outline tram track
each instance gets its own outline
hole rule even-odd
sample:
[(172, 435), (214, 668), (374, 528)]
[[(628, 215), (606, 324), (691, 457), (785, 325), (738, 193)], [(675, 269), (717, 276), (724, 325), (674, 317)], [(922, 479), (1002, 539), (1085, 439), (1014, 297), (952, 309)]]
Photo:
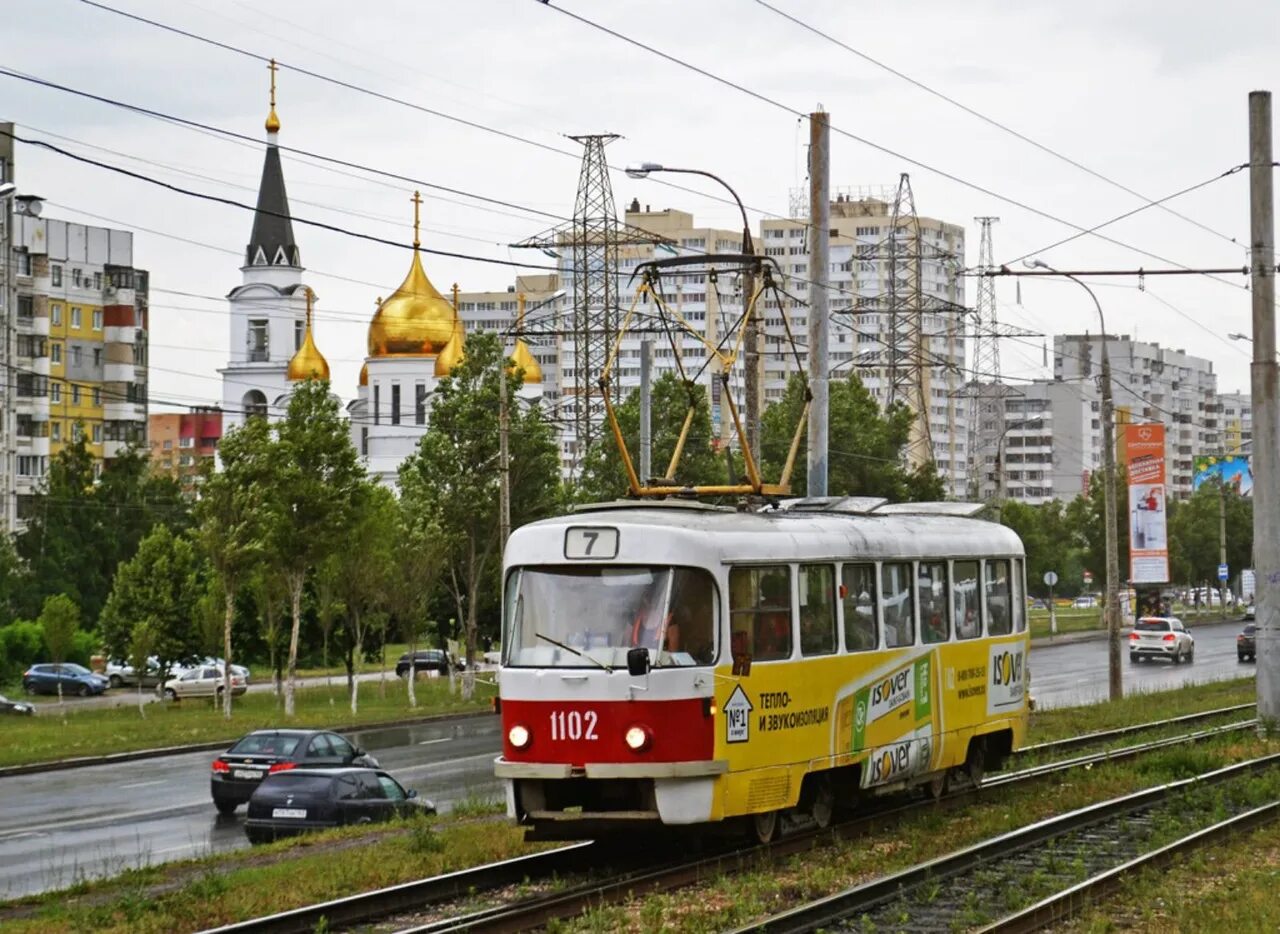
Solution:
[[(1257, 803), (1247, 791), (1249, 778), (1280, 768), (1280, 755), (1270, 755), (1102, 802), (1054, 817), (789, 910), (738, 929), (735, 933), (800, 934), (813, 931), (948, 931), (972, 929), (1003, 933), (1032, 931), (1066, 917), (1117, 887), (1122, 878), (1142, 866), (1163, 865), (1180, 853), (1280, 818), (1280, 802)], [(1196, 831), (1162, 843), (1162, 835), (1173, 822), (1197, 827)], [(991, 918), (991, 902), (1005, 900)], [(1207, 793), (1213, 788), (1224, 788), (1222, 795)], [(1037, 888), (1052, 893), (1043, 898)]]
[[(793, 833), (768, 846), (726, 848), (673, 866), (664, 858), (639, 860), (617, 872), (618, 864), (629, 861), (615, 849), (587, 842), (338, 899), (217, 928), (218, 934), (300, 934), (324, 926), (327, 930), (359, 929), (380, 919), (377, 930), (413, 932), (530, 930), (554, 920), (580, 915), (584, 910), (638, 894), (674, 889), (758, 863), (762, 858), (774, 861), (818, 847), (832, 837), (855, 838), (889, 827), (922, 806), (918, 799), (846, 821), (825, 830), (810, 829)], [(1253, 727), (1256, 721), (1248, 720), (1116, 749), (1107, 750), (987, 776), (979, 788), (963, 787), (928, 805), (950, 809), (967, 803), (983, 789), (1007, 786), (1074, 769), (1141, 756), (1149, 752)], [(583, 875), (608, 868), (610, 878), (589, 881), (500, 905), (439, 918), (445, 906), (507, 888)], [(1087, 734), (1027, 748), (1041, 756), (1111, 741), (1136, 732), (1196, 723), (1247, 709), (1253, 705), (1242, 705), (1110, 731)]]

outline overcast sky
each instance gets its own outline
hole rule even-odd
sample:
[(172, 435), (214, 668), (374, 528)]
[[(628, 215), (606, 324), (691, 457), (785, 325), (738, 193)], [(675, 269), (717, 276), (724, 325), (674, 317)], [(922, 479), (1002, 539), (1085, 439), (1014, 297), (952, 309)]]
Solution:
[[(1142, 206), (1144, 202), (784, 19), (753, 0), (652, 0), (646, 3), (516, 0), (387, 2), (191, 0), (108, 0), (111, 6), (520, 138), (511, 138), (285, 70), (279, 76), (280, 143), (517, 206), (501, 207), (423, 187), (423, 246), (502, 261), (550, 262), (505, 244), (541, 231), (572, 212), (581, 150), (565, 135), (614, 131), (623, 137), (608, 149), (614, 166), (642, 160), (709, 169), (735, 186), (754, 216), (786, 214), (789, 189), (803, 184), (808, 129), (794, 115), (576, 21), (555, 8), (576, 13), (803, 113), (822, 105), (831, 114), (833, 186), (892, 186), (909, 171), (919, 212), (968, 227), (968, 265), (977, 262), (976, 215), (994, 215), (997, 263), (1033, 252), (1059, 268), (1243, 267), (1248, 261), (1247, 173), (1233, 174), (1169, 203), (1190, 222), (1152, 207), (1103, 231), (1124, 246), (1087, 236), (1045, 251), (1073, 232)], [(1206, 181), (1247, 160), (1247, 94), (1276, 86), (1280, 5), (1265, 0), (1195, 3), (1178, 0), (865, 3), (773, 0), (775, 5), (845, 44), (1115, 182), (1155, 199)], [(9, 68), (134, 105), (248, 135), (253, 144), (232, 141), (5, 76), (0, 77), (0, 114), (27, 135), (200, 192), (252, 203), (261, 167), (268, 71), (256, 60), (71, 0), (43, 0), (6, 8), (4, 64)], [(239, 263), (253, 221), (248, 211), (201, 201), (20, 144), (16, 165), (21, 190), (47, 198), (46, 216), (135, 229), (135, 263), (152, 271), (152, 406), (217, 402), (228, 341), (226, 293), (241, 281)], [(1249, 346), (1225, 335), (1250, 329), (1250, 297), (1239, 275), (1222, 282), (1179, 276), (1098, 283), (1110, 329), (1212, 359), (1222, 391), (1249, 391)], [(341, 396), (353, 396), (375, 297), (390, 294), (408, 268), (407, 252), (294, 223), (307, 278), (319, 296), (317, 338)], [(284, 162), (293, 214), (395, 241), (410, 242), (412, 183), (326, 169), (286, 152)], [(998, 281), (999, 320), (1047, 335), (1002, 344), (1003, 370), (1013, 377), (1044, 376), (1041, 346), (1056, 332), (1098, 330), (1088, 296), (1070, 283), (1023, 281), (1019, 306), (1012, 280)], [(692, 211), (700, 222), (736, 229), (736, 209), (713, 198), (614, 173), (614, 198)], [(455, 281), (465, 290), (504, 289), (518, 271), (498, 264), (427, 256), (427, 273), (443, 292)]]

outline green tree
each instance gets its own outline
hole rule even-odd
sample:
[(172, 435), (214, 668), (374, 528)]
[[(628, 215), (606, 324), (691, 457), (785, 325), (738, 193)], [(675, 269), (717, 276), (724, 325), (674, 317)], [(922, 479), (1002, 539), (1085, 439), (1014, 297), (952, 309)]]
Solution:
[[(45, 599), (39, 618), (39, 623), (53, 662), (59, 664), (65, 662), (74, 645), (75, 639), (79, 628), (80, 612), (75, 603), (65, 594), (57, 594)], [(57, 689), (59, 704), (63, 702), (62, 682), (60, 677), (57, 682)]]
[(189, 506), (175, 480), (152, 473), (145, 453), (132, 449), (106, 463), (99, 478), (94, 477), (94, 460), (83, 437), (54, 456), (40, 491), (33, 498), (26, 529), (16, 539), (17, 552), (30, 572), (20, 601), (22, 612), (34, 615), (46, 596), (64, 592), (76, 602), (88, 619), (96, 619), (105, 603), (118, 565), (133, 555), (142, 539), (157, 522), (178, 531), (189, 525)]
[(137, 678), (138, 705), (140, 716), (145, 717), (145, 704), (143, 691), (144, 673), (150, 668), (150, 658), (153, 654), (156, 642), (156, 634), (154, 626), (149, 621), (143, 620), (134, 624), (131, 635), (128, 660)]
[[(1092, 475), (1087, 492), (1067, 504), (1064, 517), (1066, 526), (1080, 543), (1084, 568), (1092, 573), (1096, 587), (1103, 587), (1106, 577), (1104, 503), (1105, 478), (1101, 470)], [(1120, 582), (1127, 581), (1129, 574), (1129, 551), (1127, 477), (1124, 467), (1116, 466), (1116, 536)]]
[(152, 627), (154, 641), (152, 652), (160, 657), (164, 671), (177, 662), (185, 662), (204, 654), (197, 620), (200, 600), (207, 590), (207, 569), (197, 548), (187, 535), (176, 535), (163, 525), (157, 525), (141, 543), (133, 557), (121, 565), (106, 604), (99, 618), (99, 634), (111, 657), (127, 658), (136, 622), (145, 621)]
[(285, 691), (285, 716), (295, 714), (295, 689), (303, 590), (309, 571), (341, 546), (352, 516), (353, 502), (363, 473), (337, 398), (330, 394), (328, 380), (309, 379), (294, 386), (284, 419), (276, 426), (274, 490), (270, 499), (280, 508), (272, 511), (269, 547), (277, 554), (290, 595), (291, 623)]
[(1221, 554), (1220, 515), (1225, 510), (1227, 562), (1233, 573), (1249, 566), (1252, 559), (1253, 532), (1252, 525), (1252, 501), (1229, 489), (1224, 489), (1216, 480), (1205, 483), (1186, 500), (1170, 502), (1167, 518), (1171, 573), (1172, 580), (1200, 586), (1218, 587), (1217, 570)]
[[(673, 478), (680, 485), (707, 485), (738, 481), (738, 475), (729, 476), (726, 460), (714, 450), (708, 395), (705, 387), (682, 382), (675, 372), (667, 371), (654, 380), (651, 391), (652, 478), (640, 478), (641, 482), (661, 476), (668, 467), (691, 403), (694, 407), (694, 417)], [(581, 478), (574, 496), (581, 501), (594, 502), (609, 500), (628, 495), (630, 486), (612, 431), (605, 430), (595, 441), (584, 458)], [(615, 410), (634, 468), (639, 471), (640, 394), (637, 389)]]
[[(909, 440), (913, 416), (904, 406), (895, 405), (885, 413), (855, 373), (846, 378), (829, 383), (829, 432), (828, 489), (831, 496), (879, 496), (895, 502), (945, 499), (945, 488), (931, 463), (910, 471), (903, 466), (903, 452)], [(762, 414), (761, 451), (765, 477), (772, 480), (781, 476), (808, 393), (805, 377), (793, 374), (782, 397)], [(807, 423), (802, 430), (799, 450), (790, 487), (797, 496), (807, 492)]]
[[(230, 684), (230, 666), (232, 662), (232, 633), (237, 595), (257, 563), (261, 561), (271, 517), (278, 513), (278, 501), (271, 496), (275, 488), (271, 482), (274, 450), (266, 419), (250, 418), (242, 428), (228, 432), (221, 441), (219, 454), (224, 468), (215, 473), (209, 464), (203, 474), (199, 500), (195, 506), (196, 539), (215, 572), (223, 596), (223, 619), (222, 634), (225, 683)], [(231, 718), (232, 691), (223, 691), (224, 718)]]
[[(467, 340), (466, 357), (439, 385), (433, 398), (430, 423), (415, 452), (400, 468), (401, 497), (412, 529), (437, 528), (447, 570), (443, 581), (460, 610), (469, 662), (475, 659), (479, 606), (487, 583), (490, 591), (501, 557), (499, 526), (499, 379), (508, 380), (508, 399), (516, 400), (520, 382), (517, 374), (507, 371), (498, 336), (478, 333)], [(559, 507), (558, 454), (551, 430), (538, 407), (513, 403), (510, 407), (510, 467), (512, 527), (552, 513)], [(464, 677), (464, 694), (469, 697), (473, 689), (474, 664), (469, 664)]]

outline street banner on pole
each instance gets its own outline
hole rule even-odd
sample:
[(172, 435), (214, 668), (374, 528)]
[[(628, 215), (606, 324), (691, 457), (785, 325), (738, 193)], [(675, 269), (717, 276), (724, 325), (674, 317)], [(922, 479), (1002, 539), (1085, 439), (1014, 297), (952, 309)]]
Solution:
[(1169, 580), (1166, 515), (1165, 430), (1161, 423), (1129, 424), (1124, 426), (1124, 458), (1128, 475), (1130, 554), (1130, 582), (1135, 583), (1163, 583)]

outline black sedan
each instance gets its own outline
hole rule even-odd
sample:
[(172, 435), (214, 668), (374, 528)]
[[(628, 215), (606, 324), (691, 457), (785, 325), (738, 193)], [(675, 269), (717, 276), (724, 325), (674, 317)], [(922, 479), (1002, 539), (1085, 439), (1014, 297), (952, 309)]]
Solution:
[(338, 734), (328, 731), (285, 729), (281, 730), (259, 730), (245, 736), (227, 751), (214, 760), (211, 767), (211, 791), (213, 800), (219, 812), (230, 815), (238, 805), (248, 801), (265, 776), (299, 768), (307, 769), (358, 766), (373, 768), (378, 766), (376, 759)]
[[(450, 669), (450, 662), (448, 656), (442, 649), (429, 649), (403, 654), (398, 661), (396, 667), (396, 677), (406, 677), (411, 667), (417, 672), (434, 671), (446, 676)], [(464, 666), (460, 664), (453, 667), (456, 671)]]
[(1248, 623), (1243, 628), (1242, 632), (1237, 635), (1237, 649), (1238, 661), (1254, 660), (1256, 656), (1256, 623)]
[(389, 820), (396, 816), (414, 813), (434, 814), (435, 810), (433, 803), (418, 797), (416, 791), (405, 788), (385, 772), (373, 769), (347, 768), (315, 770), (287, 770), (268, 775), (250, 798), (245, 829), (250, 843), (259, 843), (309, 830)]
[(34, 715), (35, 709), (33, 704), (17, 701), (13, 701), (0, 694), (0, 715), (12, 715), (27, 716)]

